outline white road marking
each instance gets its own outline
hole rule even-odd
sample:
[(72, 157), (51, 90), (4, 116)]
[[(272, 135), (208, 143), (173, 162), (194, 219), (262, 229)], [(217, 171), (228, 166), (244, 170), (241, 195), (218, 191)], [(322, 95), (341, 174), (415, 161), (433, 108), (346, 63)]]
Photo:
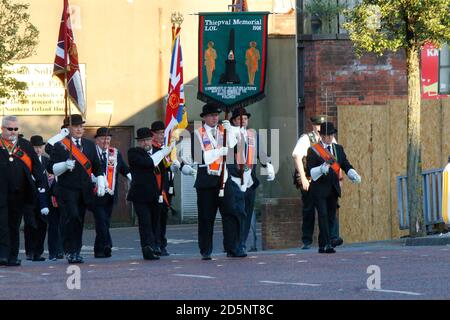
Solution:
[(250, 256), (247, 258), (252, 259), (254, 259), (258, 257), (256, 256)]
[(130, 265), (138, 265), (141, 263), (137, 262), (131, 262)]
[(172, 260), (171, 262), (175, 263), (179, 262), (179, 260)]
[(95, 270), (88, 270), (88, 273), (92, 273), (96, 271)]
[(199, 275), (187, 274), (174, 274), (175, 276), (184, 277), (200, 278), (205, 279), (215, 279), (215, 277)]
[(52, 274), (48, 273), (43, 273), (40, 275), (44, 276), (48, 276)]
[(179, 269), (184, 268), (180, 266), (176, 266), (178, 267), (174, 267), (174, 269)]
[(138, 269), (132, 268), (127, 269), (130, 271), (136, 271)]
[(168, 238), (167, 243), (176, 245), (178, 244), (193, 243), (197, 243), (197, 240), (180, 239), (169, 239)]
[(49, 266), (49, 269), (54, 269), (56, 267), (53, 266)]
[(258, 262), (259, 265), (265, 265), (267, 263), (265, 262)]
[(223, 267), (223, 265), (219, 265), (221, 264), (217, 265), (217, 267)]
[(386, 256), (382, 256), (379, 258), (383, 259), (387, 259), (387, 257)]
[(391, 290), (377, 289), (371, 289), (373, 290), (368, 289), (364, 289), (365, 291), (374, 292), (392, 293), (396, 293), (401, 294), (410, 295), (419, 296), (424, 294), (414, 292), (404, 291)]
[(285, 256), (289, 257), (292, 256), (296, 256), (296, 254), (288, 254)]
[(306, 260), (300, 260), (296, 262), (300, 263), (305, 263), (308, 261)]
[(321, 284), (303, 283), (286, 282), (272, 281), (260, 281), (261, 283), (274, 284), (287, 285), (304, 286), (310, 286), (314, 287), (321, 286)]
[(89, 267), (95, 267), (97, 265), (93, 264), (90, 264)]

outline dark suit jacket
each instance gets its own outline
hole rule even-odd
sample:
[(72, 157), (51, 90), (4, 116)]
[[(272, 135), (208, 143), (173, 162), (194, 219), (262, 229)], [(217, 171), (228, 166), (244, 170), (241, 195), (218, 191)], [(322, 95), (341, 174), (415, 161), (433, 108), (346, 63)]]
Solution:
[[(327, 175), (323, 175), (316, 181), (311, 180), (309, 191), (313, 195), (321, 197), (326, 197), (331, 196), (333, 189), (340, 198), (341, 195), (341, 191), (339, 183), (339, 178), (331, 167)], [(311, 169), (318, 166), (322, 165), (325, 161), (311, 148), (309, 148), (307, 154), (307, 171), (306, 173), (309, 178), (311, 175)], [(342, 146), (338, 144), (333, 144), (336, 152), (336, 158), (342, 170), (346, 173), (353, 168), (347, 159), (346, 155)]]
[(158, 202), (159, 194), (157, 186), (157, 181), (154, 172), (155, 167), (152, 159), (145, 150), (139, 147), (133, 147), (128, 150), (128, 156), (130, 171), (132, 175), (132, 180), (130, 189), (128, 193), (127, 200), (135, 202), (146, 203), (153, 203)]
[[(21, 160), (17, 159), (16, 160), (21, 166), (25, 174), (27, 183), (26, 182), (25, 201), (29, 204), (35, 204), (38, 198), (38, 194), (37, 187), (42, 188), (46, 188), (45, 178), (43, 174), (43, 168), (30, 142), (22, 138), (19, 138), (18, 145), (31, 159), (32, 163), (32, 173), (28, 168)], [(0, 148), (0, 170), (2, 173), (0, 179), (7, 179), (8, 161), (9, 163), (9, 155), (6, 149)], [(6, 196), (8, 188), (8, 183), (2, 183), (0, 199), (0, 205), (4, 204), (6, 200)]]
[[(90, 177), (78, 161), (75, 161), (75, 167), (72, 172), (68, 170), (58, 177), (58, 181), (55, 187), (55, 193), (58, 198), (64, 191), (64, 189), (81, 190), (83, 194), (85, 204), (92, 204), (94, 200), (94, 194), (93, 190), (94, 186)], [(87, 139), (81, 138), (82, 151), (92, 164), (92, 171), (95, 176), (102, 174), (102, 173), (94, 142)], [(47, 171), (53, 175), (53, 165), (59, 162), (63, 162), (69, 159), (70, 153), (60, 141), (51, 148), (45, 149), (50, 151), (50, 160), (47, 166)]]
[[(118, 151), (117, 157), (116, 178), (115, 176), (116, 181), (114, 193), (114, 200), (115, 202), (118, 198), (119, 172), (122, 176), (126, 177), (129, 172), (130, 174), (130, 170), (128, 166), (123, 159), (122, 155), (120, 151)], [(105, 203), (106, 202), (101, 200), (106, 200), (106, 197), (100, 197), (96, 196), (96, 205), (100, 205)], [(97, 155), (98, 157), (98, 153), (97, 151)], [(101, 162), (99, 158), (100, 164)]]

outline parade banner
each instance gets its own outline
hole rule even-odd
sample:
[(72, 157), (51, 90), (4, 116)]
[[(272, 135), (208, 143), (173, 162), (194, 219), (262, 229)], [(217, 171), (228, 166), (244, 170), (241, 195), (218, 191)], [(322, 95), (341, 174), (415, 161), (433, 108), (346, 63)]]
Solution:
[(216, 102), (229, 111), (237, 107), (244, 107), (264, 98), (267, 57), (267, 42), (268, 12), (235, 12), (231, 13), (199, 13), (199, 75), (198, 99), (207, 102)]

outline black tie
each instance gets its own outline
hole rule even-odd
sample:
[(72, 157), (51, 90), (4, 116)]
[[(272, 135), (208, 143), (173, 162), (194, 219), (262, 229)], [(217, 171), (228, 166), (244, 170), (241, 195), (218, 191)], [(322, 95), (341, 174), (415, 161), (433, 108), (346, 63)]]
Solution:
[(106, 153), (104, 150), (102, 153), (102, 167), (105, 174), (106, 172), (106, 166), (107, 162)]
[(77, 148), (81, 150), (80, 140), (78, 139), (76, 139), (76, 144)]
[(332, 154), (331, 150), (331, 146), (329, 146), (331, 145), (327, 146), (327, 148), (330, 153), (331, 154)]

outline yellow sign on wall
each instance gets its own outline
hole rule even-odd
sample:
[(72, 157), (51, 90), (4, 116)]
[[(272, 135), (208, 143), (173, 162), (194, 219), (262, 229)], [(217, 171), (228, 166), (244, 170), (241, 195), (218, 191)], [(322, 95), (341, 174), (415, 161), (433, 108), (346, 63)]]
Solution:
[[(28, 89), (25, 91), (26, 101), (22, 102), (18, 99), (13, 98), (8, 100), (4, 103), (0, 103), (0, 115), (65, 115), (64, 90), (64, 86), (58, 78), (52, 76), (53, 70), (53, 64), (14, 64), (11, 68), (14, 77), (18, 80), (27, 83)], [(82, 79), (83, 89), (86, 97), (86, 81), (85, 64), (80, 64), (80, 71)], [(72, 113), (80, 113), (69, 101)]]

